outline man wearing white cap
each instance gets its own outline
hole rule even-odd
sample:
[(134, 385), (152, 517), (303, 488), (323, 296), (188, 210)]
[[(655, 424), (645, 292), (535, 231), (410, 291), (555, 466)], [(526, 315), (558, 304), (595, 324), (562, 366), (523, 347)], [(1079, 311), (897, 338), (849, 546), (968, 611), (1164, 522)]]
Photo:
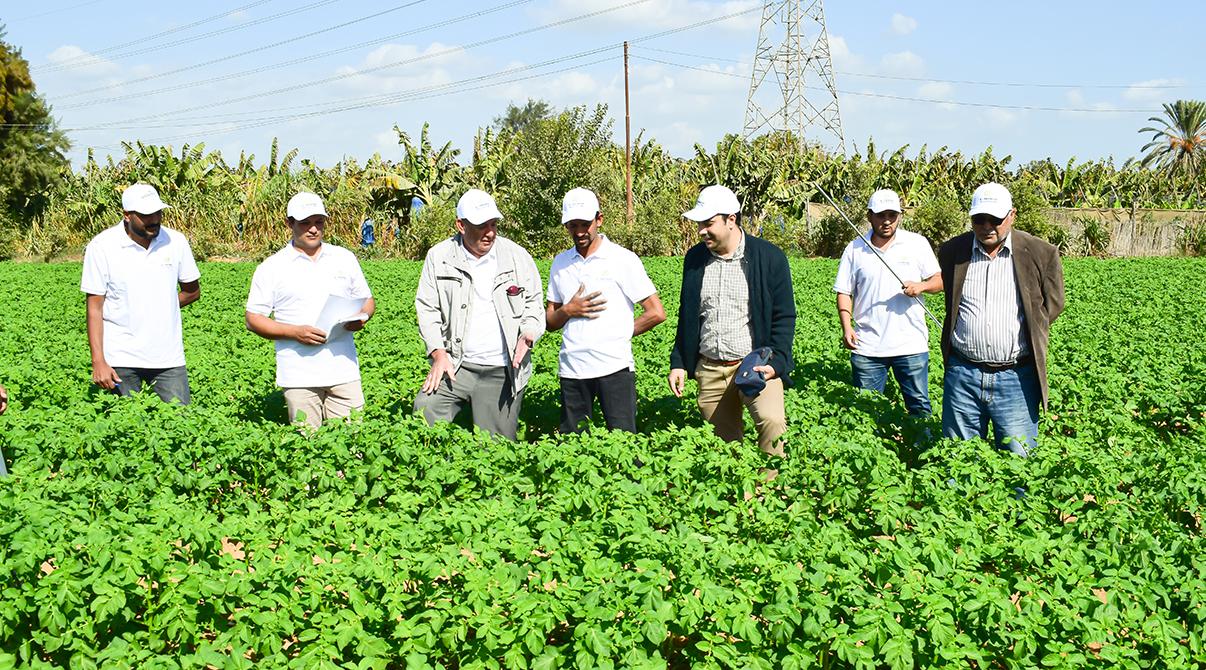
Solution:
[[(744, 233), (740, 225), (740, 204), (731, 189), (715, 184), (702, 190), (695, 207), (682, 216), (697, 223), (701, 242), (687, 252), (684, 263), (676, 337), (671, 354), (670, 389), (678, 398), (682, 396), (686, 377), (696, 378), (699, 388), (698, 404), (704, 419), (713, 424), (716, 434), (727, 441), (740, 441), (744, 435), (742, 405), (749, 409), (757, 430), (760, 450), (771, 456), (784, 456), (781, 436), (786, 430), (784, 388), (791, 385), (792, 351), (796, 313), (789, 263), (784, 253), (773, 244)], [(741, 392), (734, 382), (739, 365), (748, 354), (765, 346), (773, 351), (768, 364), (753, 368), (766, 379), (765, 388), (754, 397)]]
[(942, 278), (937, 260), (925, 236), (898, 228), (902, 213), (899, 196), (893, 191), (882, 189), (872, 194), (868, 202), (867, 219), (871, 227), (869, 238), (860, 236), (847, 245), (842, 255), (833, 289), (843, 333), (842, 344), (851, 351), (852, 379), (856, 387), (883, 393), (889, 369), (896, 379), (909, 414), (927, 417), (931, 412), (928, 384), (929, 340), (925, 311), (915, 298), (924, 293), (936, 293), (942, 291)]
[(200, 298), (199, 272), (185, 235), (162, 225), (162, 211), (167, 208), (152, 185), (137, 183), (126, 188), (122, 195), (123, 221), (95, 236), (86, 247), (80, 288), (86, 295), (86, 323), (92, 362), (92, 381), (101, 387), (125, 395), (140, 391), (144, 383), (149, 385), (162, 400), (188, 404), (191, 400), (182, 336), (181, 308)]
[[(574, 188), (563, 198), (562, 221), (575, 246), (555, 256), (551, 266), (545, 319), (548, 330), (564, 330), (559, 358), (559, 372), (562, 409), (560, 429), (561, 433), (578, 432), (580, 423), (591, 416), (594, 399), (598, 398), (607, 428), (636, 432), (636, 401), (635, 366), (631, 343), (632, 338), (651, 329), (666, 319), (664, 307), (638, 256), (609, 240), (599, 231), (603, 218), (597, 197), (587, 188)], [(638, 303), (642, 309), (641, 317), (634, 319), (634, 308)]]
[(1037, 445), (1039, 407), (1047, 404), (1049, 396), (1046, 376), (1049, 328), (1063, 310), (1065, 298), (1062, 264), (1055, 246), (1012, 227), (1016, 216), (1009, 191), (1001, 184), (987, 183), (975, 190), (970, 211), (972, 230), (943, 243), (938, 254), (943, 281), (947, 289), (942, 345), (945, 363), (943, 413), (943, 430), (945, 436), (966, 439), (988, 436), (988, 424), (992, 423), (995, 445), (1024, 457)]
[(432, 366), (415, 400), (415, 410), (421, 411), (430, 425), (438, 421), (452, 421), (465, 405), (469, 405), (475, 425), (493, 434), (515, 440), (522, 397), (532, 371), (530, 349), (545, 329), (541, 278), (532, 257), (521, 246), (497, 234), (502, 217), (492, 197), (483, 191), (471, 188), (457, 201), (455, 235), (435, 245), (426, 255), (415, 299), (419, 330)]
[(328, 215), (320, 196), (302, 191), (288, 201), (286, 222), (291, 232), (291, 241), (255, 269), (246, 306), (245, 320), (247, 329), (275, 343), (276, 361), (276, 384), (283, 389), (289, 422), (303, 420), (310, 429), (318, 429), (325, 419), (348, 417), (352, 411), (362, 409), (365, 403), (353, 332), (362, 329), (375, 312), (375, 302), (355, 255), (343, 247), (323, 242)]

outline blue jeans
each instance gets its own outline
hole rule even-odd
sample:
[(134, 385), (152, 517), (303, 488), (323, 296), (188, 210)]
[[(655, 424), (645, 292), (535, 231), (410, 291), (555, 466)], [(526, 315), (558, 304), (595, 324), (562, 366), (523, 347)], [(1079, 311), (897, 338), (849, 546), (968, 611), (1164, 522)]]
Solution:
[(1011, 369), (994, 372), (984, 371), (955, 355), (951, 355), (946, 362), (942, 419), (944, 436), (965, 439), (979, 438), (987, 439), (989, 422), (993, 425), (994, 443), (998, 449), (1005, 449), (1025, 458), (1037, 445), (1039, 409), (1041, 394), (1037, 371), (1033, 363)]
[(888, 373), (890, 369), (900, 388), (907, 411), (914, 416), (928, 416), (931, 412), (931, 405), (928, 387), (928, 372), (929, 352), (923, 352), (918, 354), (887, 357), (870, 357), (855, 353), (851, 354), (851, 362), (853, 383), (856, 387), (883, 393), (885, 388)]

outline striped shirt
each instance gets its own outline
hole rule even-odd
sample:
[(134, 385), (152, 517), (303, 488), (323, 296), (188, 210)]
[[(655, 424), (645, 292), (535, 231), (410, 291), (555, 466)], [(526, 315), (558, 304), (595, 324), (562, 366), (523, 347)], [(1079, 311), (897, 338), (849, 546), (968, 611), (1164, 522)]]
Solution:
[(1013, 362), (1031, 352), (1024, 324), (1025, 316), (1020, 293), (1016, 280), (1012, 250), (1012, 236), (1007, 236), (996, 256), (990, 257), (978, 240), (974, 239), (971, 258), (964, 280), (951, 342), (953, 350), (968, 361), (1000, 364)]
[(745, 272), (745, 236), (743, 232), (737, 247), (731, 255), (723, 257), (713, 252), (705, 268), (702, 280), (700, 312), (701, 323), (700, 342), (700, 354), (706, 358), (729, 361), (742, 359), (753, 350), (753, 338), (749, 304), (749, 287)]

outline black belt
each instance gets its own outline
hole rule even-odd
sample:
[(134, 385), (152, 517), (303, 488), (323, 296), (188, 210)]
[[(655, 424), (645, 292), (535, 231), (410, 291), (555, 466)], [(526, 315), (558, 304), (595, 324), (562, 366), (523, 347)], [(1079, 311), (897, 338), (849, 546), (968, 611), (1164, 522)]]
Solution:
[(1012, 362), (1000, 363), (982, 362), (972, 361), (959, 353), (952, 350), (953, 355), (965, 363), (978, 369), (985, 372), (1000, 372), (1028, 366), (1034, 364), (1034, 358), (1032, 354), (1028, 354), (1019, 358)]

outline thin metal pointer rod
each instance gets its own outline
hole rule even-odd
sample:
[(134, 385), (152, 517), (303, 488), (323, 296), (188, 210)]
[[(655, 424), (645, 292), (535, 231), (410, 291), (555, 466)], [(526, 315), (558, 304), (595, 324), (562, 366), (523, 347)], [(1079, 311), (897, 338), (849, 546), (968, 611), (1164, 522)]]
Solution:
[[(865, 241), (867, 245), (903, 287), (905, 282), (894, 270), (882, 255), (880, 251), (872, 244), (869, 238), (863, 237), (863, 233), (843, 211), (825, 189), (818, 184), (811, 184), (821, 193), (844, 221), (856, 232), (856, 236)], [(930, 311), (921, 295), (913, 297), (937, 327), (942, 328), (942, 323)]]

